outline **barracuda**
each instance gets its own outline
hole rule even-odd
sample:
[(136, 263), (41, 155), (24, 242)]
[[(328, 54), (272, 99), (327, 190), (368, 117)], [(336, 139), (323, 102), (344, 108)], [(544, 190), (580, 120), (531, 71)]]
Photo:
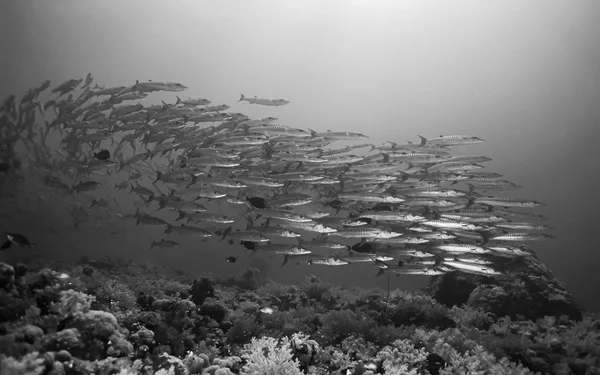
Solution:
[[(233, 245), (237, 240), (248, 250), (284, 255), (285, 259), (305, 264), (339, 266), (355, 263), (369, 263), (400, 274), (433, 275), (456, 271), (495, 276), (501, 268), (498, 258), (534, 256), (534, 249), (506, 244), (554, 238), (548, 234), (506, 232), (552, 230), (550, 226), (526, 222), (546, 218), (532, 209), (545, 205), (535, 200), (484, 196), (490, 191), (503, 191), (520, 187), (497, 173), (480, 170), (490, 158), (477, 155), (452, 155), (452, 146), (485, 142), (478, 136), (449, 135), (402, 143), (391, 140), (380, 146), (355, 141), (369, 138), (366, 134), (344, 131), (318, 131), (276, 124), (277, 117), (248, 118), (245, 114), (229, 110), (231, 106), (200, 98), (185, 99), (170, 93), (188, 89), (180, 83), (151, 81), (112, 87), (91, 86), (91, 73), (85, 77), (68, 80), (51, 90), (49, 80), (26, 92), (20, 101), (13, 95), (0, 104), (2, 135), (0, 142), (0, 181), (15, 189), (32, 188), (42, 207), (49, 196), (67, 207), (68, 219), (76, 228), (89, 219), (99, 231), (114, 224), (102, 216), (114, 211), (120, 219), (134, 219), (138, 225), (166, 226), (164, 233), (170, 236), (194, 236), (200, 240), (215, 235)], [(122, 214), (115, 190), (126, 190), (130, 184), (129, 203), (136, 205), (136, 215)], [(239, 102), (273, 107), (289, 104), (288, 100), (241, 96)], [(177, 248), (177, 242), (166, 239), (154, 240), (152, 247)], [(159, 211), (165, 209), (165, 219), (140, 212), (140, 208)], [(22, 184), (39, 172), (46, 184)], [(339, 253), (334, 255), (307, 254), (314, 249)], [(355, 239), (351, 245), (328, 240), (327, 233), (343, 242)], [(268, 243), (287, 239), (295, 238), (298, 244)], [(183, 220), (200, 223), (196, 226), (172, 224)], [(98, 181), (78, 178), (96, 172)], [(0, 250), (8, 250), (12, 243), (9, 236)], [(162, 92), (162, 100), (147, 95), (152, 92)], [(226, 262), (233, 263), (242, 257), (228, 256)], [(80, 192), (91, 196), (68, 198)], [(178, 218), (169, 218), (171, 211), (178, 211)], [(329, 146), (344, 139), (343, 146)], [(346, 255), (347, 248), (360, 254)], [(41, 91), (49, 96), (42, 101)]]

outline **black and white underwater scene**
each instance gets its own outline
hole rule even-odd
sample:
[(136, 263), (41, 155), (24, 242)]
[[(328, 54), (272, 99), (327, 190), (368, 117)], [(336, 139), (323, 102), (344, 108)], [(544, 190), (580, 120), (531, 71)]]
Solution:
[(600, 145), (600, 3), (595, 0), (482, 1), (478, 0), (3, 0), (0, 9), (0, 375), (194, 375), (327, 375), (455, 375), (600, 374)]

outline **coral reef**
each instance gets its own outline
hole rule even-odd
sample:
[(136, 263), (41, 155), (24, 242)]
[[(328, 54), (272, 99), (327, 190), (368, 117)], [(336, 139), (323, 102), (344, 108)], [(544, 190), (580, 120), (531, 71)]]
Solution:
[[(557, 285), (549, 282), (547, 291), (535, 290), (543, 285), (524, 276), (501, 285), (485, 284), (473, 287), (465, 304), (449, 307), (437, 301), (440, 291), (453, 289), (438, 280), (433, 283), (440, 287), (431, 295), (392, 290), (388, 297), (384, 291), (354, 289), (350, 290), (324, 283), (312, 275), (297, 285), (280, 285), (266, 279), (254, 269), (221, 281), (207, 277), (195, 279), (147, 265), (106, 262), (90, 271), (90, 263), (61, 267), (69, 277), (48, 268), (0, 264), (0, 373), (5, 374), (214, 374), (510, 374), (600, 374), (600, 319), (592, 314), (557, 314), (569, 310), (549, 309), (550, 314), (535, 318), (541, 296), (562, 296), (561, 302), (569, 299)], [(470, 280), (450, 274), (446, 281), (466, 286)], [(513, 306), (512, 299), (526, 306)]]

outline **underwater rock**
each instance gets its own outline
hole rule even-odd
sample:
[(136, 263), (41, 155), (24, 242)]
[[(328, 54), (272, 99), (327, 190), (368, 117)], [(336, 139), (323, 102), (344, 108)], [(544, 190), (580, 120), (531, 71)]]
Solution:
[(95, 271), (93, 267), (91, 266), (86, 265), (82, 270), (82, 272), (85, 276), (92, 277)]
[(6, 322), (15, 320), (24, 315), (30, 306), (30, 302), (24, 299), (20, 298), (14, 290), (10, 292), (5, 291), (0, 289), (0, 322)]
[(228, 310), (226, 306), (218, 300), (211, 298), (207, 298), (204, 302), (200, 307), (200, 313), (213, 319), (220, 324), (224, 320), (227, 314)]
[(440, 369), (441, 369), (446, 366), (446, 361), (439, 355), (435, 353), (430, 353), (427, 357), (427, 363), (426, 368), (428, 372), (432, 375), (439, 375)]
[(183, 359), (183, 363), (187, 369), (190, 374), (201, 374), (205, 365), (204, 359), (199, 357), (199, 356), (194, 355), (190, 355)]
[(56, 273), (52, 270), (48, 268), (44, 268), (38, 272), (30, 286), (32, 290), (39, 289), (43, 289), (48, 286), (55, 286), (59, 280)]
[(61, 350), (55, 354), (55, 359), (58, 361), (63, 362), (67, 362), (72, 360), (73, 358), (71, 354), (66, 350)]
[(86, 355), (98, 359), (95, 357), (103, 358), (107, 355), (112, 356), (127, 356), (133, 352), (133, 346), (126, 339), (114, 315), (108, 312), (95, 310), (90, 310), (84, 314), (78, 315), (69, 325), (78, 329), (82, 336), (82, 339), (86, 348)]
[[(156, 372), (160, 370), (165, 370), (176, 375), (188, 375), (189, 373), (187, 368), (184, 364), (183, 361), (177, 358), (166, 353), (162, 353), (164, 354), (159, 355), (157, 359), (154, 363), (153, 369)], [(170, 370), (172, 367), (172, 373)]]
[(151, 308), (154, 310), (167, 311), (172, 311), (176, 310), (177, 301), (176, 300), (168, 299), (161, 299), (153, 301)]
[(45, 349), (50, 350), (57, 351), (62, 350), (66, 350), (70, 352), (80, 350), (83, 346), (82, 338), (80, 333), (78, 329), (74, 328), (70, 328), (58, 332), (52, 333), (45, 335), (42, 339), (42, 345)]
[(221, 358), (215, 358), (213, 361), (213, 365), (217, 365), (221, 367), (222, 368), (224, 367), (235, 370), (236, 370), (238, 373), (241, 367), (242, 360), (240, 357), (236, 356), (229, 356), (231, 357)]
[(0, 288), (3, 289), (8, 290), (13, 286), (15, 279), (15, 272), (14, 268), (10, 265), (2, 262), (0, 262)]
[(133, 345), (128, 341), (124, 335), (118, 332), (110, 336), (108, 342), (109, 346), (106, 352), (108, 356), (115, 357), (123, 357), (128, 356), (134, 352)]
[(77, 317), (72, 324), (82, 332), (86, 332), (98, 339), (107, 339), (114, 333), (118, 331), (119, 327), (116, 317), (109, 312), (97, 310), (91, 310)]
[(16, 278), (23, 277), (27, 274), (28, 270), (28, 266), (27, 265), (22, 263), (18, 263), (14, 268), (15, 272), (15, 276)]
[(471, 294), (467, 303), (468, 306), (488, 312), (492, 312), (498, 316), (512, 315), (510, 310), (514, 308), (510, 306), (513, 302), (513, 297), (508, 294), (505, 289), (499, 286), (489, 285), (482, 285), (475, 288)]
[(422, 290), (435, 299), (439, 303), (448, 307), (463, 305), (467, 302), (472, 291), (480, 284), (486, 283), (491, 278), (475, 275), (471, 275), (461, 272), (451, 272), (438, 276), (432, 277), (430, 284)]
[[(451, 273), (435, 277), (426, 289), (428, 293), (441, 303), (448, 305), (456, 305), (465, 303), (469, 306), (482, 309), (486, 312), (490, 312), (498, 316), (507, 315), (512, 318), (523, 317), (527, 319), (534, 320), (547, 315), (556, 316), (567, 315), (570, 319), (578, 321), (582, 320), (582, 314), (574, 299), (546, 266), (536, 256), (529, 256), (498, 261), (498, 269), (507, 274), (494, 278)], [(472, 287), (468, 300), (464, 301), (464, 294)], [(460, 290), (453, 294), (453, 288)]]
[(56, 361), (52, 364), (52, 368), (48, 373), (48, 375), (65, 375), (66, 373), (65, 367), (64, 367), (63, 363), (59, 362), (60, 361)]
[(203, 359), (204, 363), (204, 368), (206, 368), (210, 366), (210, 359), (208, 355), (204, 353), (201, 353), (197, 355), (199, 358)]
[(15, 332), (19, 341), (24, 341), (33, 344), (36, 340), (44, 335), (44, 331), (40, 327), (30, 324), (17, 328)]
[(194, 280), (191, 291), (192, 295), (192, 301), (198, 306), (202, 304), (207, 297), (214, 297), (214, 293), (215, 291), (213, 282), (207, 278), (203, 278)]
[(135, 346), (140, 346), (144, 345), (150, 347), (155, 344), (154, 335), (153, 331), (141, 325), (136, 332), (129, 336), (129, 338)]
[(203, 374), (208, 374), (213, 375), (217, 372), (216, 371), (220, 369), (221, 368), (217, 365), (210, 365), (204, 370)]
[(155, 297), (149, 296), (142, 291), (141, 291), (138, 296), (137, 301), (138, 304), (142, 309), (147, 310), (150, 308), (155, 301)]
[(242, 289), (246, 291), (250, 291), (255, 290), (261, 286), (264, 285), (266, 281), (264, 276), (260, 270), (256, 268), (250, 267), (244, 271), (240, 274), (230, 276), (220, 284), (231, 287), (237, 287)]
[(11, 333), (0, 336), (0, 358), (3, 355), (19, 357), (27, 354), (32, 352), (36, 350), (35, 346), (29, 343), (21, 341), (22, 337), (20, 337), (15, 333)]

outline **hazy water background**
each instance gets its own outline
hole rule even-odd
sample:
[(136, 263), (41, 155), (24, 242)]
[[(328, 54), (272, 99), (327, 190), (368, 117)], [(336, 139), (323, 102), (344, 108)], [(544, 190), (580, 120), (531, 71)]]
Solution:
[[(540, 200), (549, 204), (539, 211), (548, 216), (558, 239), (533, 245), (544, 262), (588, 310), (600, 311), (600, 247), (598, 221), (600, 183), (600, 3), (596, 1), (396, 1), (144, 1), (6, 0), (0, 2), (0, 97), (22, 93), (49, 78), (54, 85), (92, 73), (96, 82), (106, 86), (131, 85), (136, 79), (180, 82), (190, 88), (181, 97), (203, 97), (252, 117), (277, 116), (282, 124), (321, 131), (329, 129), (367, 133), (373, 142), (418, 140), (416, 135), (467, 134), (487, 139), (487, 143), (456, 149), (455, 153), (482, 154), (495, 159), (485, 165), (524, 188), (503, 195)], [(0, 228), (25, 233), (39, 244), (39, 254), (46, 259), (69, 259), (83, 254), (98, 258), (107, 255), (162, 262), (194, 272), (210, 271), (222, 275), (244, 269), (250, 261), (241, 247), (186, 240), (179, 249), (147, 251), (151, 239), (162, 238), (155, 230), (126, 224), (126, 234), (111, 237), (97, 234), (93, 229), (48, 231), (49, 224), (60, 224), (60, 216), (48, 220), (48, 209), (31, 202), (32, 211), (40, 207), (37, 217), (25, 213), (0, 223)], [(373, 277), (377, 270), (358, 265), (336, 268), (289, 266), (279, 269), (280, 260), (266, 260), (271, 278), (292, 284), (311, 272), (324, 280), (340, 284), (385, 287), (386, 279)], [(240, 94), (286, 98), (292, 104), (275, 108), (236, 103)], [(427, 280), (417, 276), (394, 279), (393, 286), (409, 289), (421, 287)], [(117, 195), (126, 212), (134, 211), (129, 197)], [(222, 260), (229, 255), (243, 255), (239, 264), (227, 264)], [(18, 258), (18, 253), (2, 253), (0, 260)], [(174, 99), (174, 95), (155, 96), (150, 97)]]

